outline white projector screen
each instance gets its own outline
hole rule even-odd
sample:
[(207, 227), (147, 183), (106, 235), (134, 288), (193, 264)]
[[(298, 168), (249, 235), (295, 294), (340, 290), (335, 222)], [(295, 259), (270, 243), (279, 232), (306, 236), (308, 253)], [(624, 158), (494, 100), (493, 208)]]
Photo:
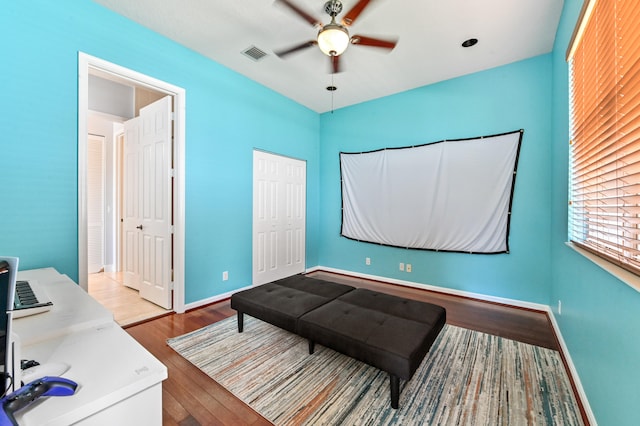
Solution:
[(360, 153), (340, 153), (342, 196), (342, 236), (354, 240), (404, 248), (486, 254), (509, 253), (508, 241), (510, 213), (518, 159), (523, 130), (502, 134), (461, 140), (441, 141), (414, 147), (393, 148)]

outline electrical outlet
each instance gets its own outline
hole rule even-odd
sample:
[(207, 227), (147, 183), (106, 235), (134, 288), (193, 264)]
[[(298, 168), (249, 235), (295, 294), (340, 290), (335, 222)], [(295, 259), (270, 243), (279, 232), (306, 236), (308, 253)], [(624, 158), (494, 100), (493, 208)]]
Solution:
[(229, 275), (228, 271), (224, 271), (222, 274), (222, 279), (223, 281), (227, 281), (229, 277)]
[(410, 264), (406, 264), (406, 272), (410, 273), (411, 271), (412, 273), (412, 265)]
[(365, 262), (366, 265), (370, 265), (371, 263), (371, 259), (368, 257), (366, 257)]
[(405, 269), (405, 264), (401, 262), (400, 264), (399, 262), (399, 269), (400, 271), (404, 271)]
[(561, 300), (558, 300), (558, 315), (561, 315), (562, 308), (562, 304)]

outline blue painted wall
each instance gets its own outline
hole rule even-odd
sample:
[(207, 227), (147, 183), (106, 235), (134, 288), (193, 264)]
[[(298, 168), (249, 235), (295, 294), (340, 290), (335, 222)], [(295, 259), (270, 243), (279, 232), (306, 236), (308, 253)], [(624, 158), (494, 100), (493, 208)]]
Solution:
[[(187, 90), (186, 207), (186, 303), (195, 302), (251, 283), (251, 204), (252, 148), (259, 148), (307, 160), (307, 267), (318, 265), (550, 305), (564, 302), (558, 323), (600, 425), (640, 425), (640, 412), (636, 407), (640, 374), (635, 365), (640, 356), (639, 294), (566, 247), (568, 134), (566, 47), (582, 1), (566, 0), (553, 53), (325, 114), (317, 114), (209, 60), (86, 0), (32, 0), (5, 4), (0, 15), (0, 36), (4, 41), (0, 79), (3, 101), (0, 107), (1, 140), (0, 254), (21, 256), (22, 268), (53, 266), (77, 280), (77, 55), (79, 50), (182, 87)], [(418, 144), (449, 138), (464, 138), (519, 129), (525, 129), (513, 206), (510, 254), (489, 256), (411, 251), (354, 242), (340, 237), (340, 213), (339, 152)], [(398, 271), (399, 261), (413, 264), (412, 274)], [(221, 271), (230, 270), (230, 281), (221, 282)], [(364, 257), (372, 258), (372, 266), (365, 266)]]
[(551, 235), (552, 283), (551, 304), (556, 309), (558, 300), (562, 300), (562, 315), (555, 315), (588, 397), (592, 409), (600, 425), (640, 425), (640, 412), (638, 405), (640, 394), (640, 370), (637, 366), (640, 355), (640, 294), (566, 246), (567, 235), (568, 175), (568, 72), (565, 53), (582, 4), (581, 0), (565, 0), (563, 14), (556, 37), (556, 42), (553, 54), (553, 78), (552, 177), (552, 220)]
[[(307, 263), (317, 265), (318, 249), (317, 206), (319, 198), (319, 115), (314, 112), (90, 1), (63, 1), (31, 0), (3, 4), (0, 20), (0, 36), (3, 42), (0, 82), (3, 94), (0, 116), (2, 130), (0, 180), (3, 190), (0, 199), (0, 254), (20, 256), (22, 269), (52, 266), (78, 280), (77, 249), (77, 100), (78, 50), (186, 89), (186, 303), (196, 301), (251, 284), (252, 153), (253, 147), (307, 160), (308, 193)], [(229, 270), (229, 280), (222, 283), (222, 273)]]
[[(478, 293), (548, 304), (551, 280), (549, 246), (550, 208), (550, 116), (552, 56), (548, 54), (486, 71), (446, 81), (322, 115), (321, 126), (321, 243), (320, 264), (324, 266)], [(509, 254), (481, 255), (441, 253), (393, 248), (352, 241), (340, 236), (341, 222), (341, 202), (339, 152), (367, 151), (385, 147), (409, 146), (447, 139), (468, 138), (522, 129), (524, 133), (515, 188), (511, 225)], [(399, 262), (412, 264), (412, 273), (399, 271)], [(365, 257), (371, 257), (371, 266), (365, 265)]]

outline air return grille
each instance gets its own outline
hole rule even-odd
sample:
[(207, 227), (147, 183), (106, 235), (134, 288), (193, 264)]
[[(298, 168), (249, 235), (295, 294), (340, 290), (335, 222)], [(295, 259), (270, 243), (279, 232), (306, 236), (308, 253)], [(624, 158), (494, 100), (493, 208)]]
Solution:
[(249, 48), (245, 49), (242, 53), (246, 56), (255, 61), (258, 61), (264, 57), (268, 55), (266, 53), (260, 49), (254, 46), (250, 46)]

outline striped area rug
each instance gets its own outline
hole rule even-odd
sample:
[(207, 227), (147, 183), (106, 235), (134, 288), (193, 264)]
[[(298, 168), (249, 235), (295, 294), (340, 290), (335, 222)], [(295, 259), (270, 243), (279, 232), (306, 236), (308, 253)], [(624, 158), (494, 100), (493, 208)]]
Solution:
[(245, 315), (244, 333), (238, 333), (235, 316), (167, 342), (173, 349), (276, 425), (537, 425), (583, 425), (569, 381), (558, 352), (450, 325), (446, 325), (412, 379), (401, 383), (400, 407), (397, 411), (390, 407), (389, 380), (386, 373), (319, 345), (313, 355), (308, 355), (308, 345), (305, 339)]

